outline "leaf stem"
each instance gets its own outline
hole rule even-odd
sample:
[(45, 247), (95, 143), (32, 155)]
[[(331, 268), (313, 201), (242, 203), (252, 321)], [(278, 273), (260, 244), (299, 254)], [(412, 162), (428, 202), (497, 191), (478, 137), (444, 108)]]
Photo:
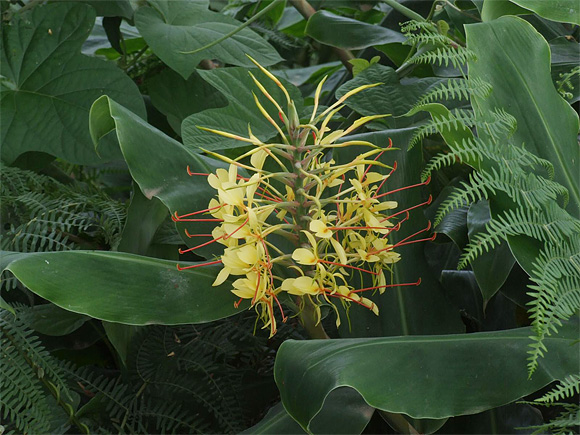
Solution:
[(420, 15), (412, 10), (401, 4), (395, 0), (381, 0), (385, 3), (390, 6), (395, 10), (399, 12), (405, 16), (413, 20), (421, 22), (427, 21)]
[(274, 0), (270, 4), (260, 11), (254, 15), (242, 24), (230, 32), (223, 36), (202, 47), (196, 49), (191, 51), (180, 51), (179, 54), (195, 54), (202, 51), (212, 47), (220, 43), (233, 36), (248, 26), (253, 22), (259, 18), (264, 15), (280, 3), (283, 0)]
[[(309, 20), (317, 11), (309, 4), (307, 0), (288, 0), (298, 11), (306, 20)], [(340, 49), (336, 47), (332, 47), (334, 51), (338, 56), (340, 60), (347, 70), (352, 74), (353, 65), (349, 61), (356, 58), (349, 50)]]

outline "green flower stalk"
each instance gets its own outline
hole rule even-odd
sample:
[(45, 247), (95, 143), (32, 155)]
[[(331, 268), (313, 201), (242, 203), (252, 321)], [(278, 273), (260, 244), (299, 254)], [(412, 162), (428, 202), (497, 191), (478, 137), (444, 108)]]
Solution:
[[(247, 298), (272, 336), (277, 330), (275, 310), (279, 310), (283, 320), (287, 319), (281, 300), (283, 294), (291, 295), (303, 316), (307, 310), (314, 319), (302, 319), (315, 325), (321, 321), (321, 305), (329, 305), (337, 312), (337, 327), (341, 317), (335, 303), (339, 302), (347, 309), (353, 302), (379, 314), (378, 306), (368, 297), (368, 293), (383, 293), (388, 287), (417, 285), (421, 282), (395, 284), (387, 280), (386, 274), (401, 257), (396, 251), (397, 247), (429, 239), (417, 239), (417, 235), (430, 230), (430, 226), (394, 244), (389, 242), (389, 235), (398, 230), (409, 217), (409, 211), (430, 201), (399, 211), (397, 202), (388, 200), (390, 193), (423, 185), (427, 182), (391, 191), (384, 191), (389, 178), (396, 169), (396, 161), (391, 167), (379, 160), (392, 146), (392, 142), (383, 148), (369, 142), (358, 140), (337, 141), (369, 122), (387, 115), (361, 117), (345, 130), (332, 130), (327, 126), (349, 97), (379, 84), (361, 86), (347, 93), (335, 103), (319, 113), (319, 99), (325, 79), (321, 81), (316, 89), (312, 114), (305, 123), (300, 120), (294, 103), (281, 82), (254, 60), (259, 69), (281, 89), (286, 98), (286, 110), (270, 95), (262, 84), (250, 73), (258, 89), (279, 112), (280, 123), (271, 117), (254, 93), (255, 103), (263, 115), (278, 131), (282, 143), (264, 143), (253, 134), (249, 126), (247, 136), (199, 127), (204, 130), (251, 144), (251, 150), (234, 159), (209, 151), (204, 152), (229, 164), (229, 170), (219, 169), (213, 174), (199, 174), (188, 171), (191, 176), (205, 176), (216, 192), (207, 209), (172, 217), (176, 221), (211, 221), (216, 223), (211, 240), (181, 252), (189, 252), (212, 243), (224, 245), (223, 255), (205, 264), (177, 268), (184, 269), (219, 263), (223, 265), (213, 285), (221, 285), (231, 276), (238, 276), (231, 290), (239, 299), (236, 305)], [(367, 147), (368, 151), (362, 153), (346, 164), (338, 164), (330, 158), (331, 150), (351, 146)], [(357, 289), (351, 283), (353, 274), (364, 274), (371, 277), (372, 286)], [(384, 167), (384, 174), (375, 171)], [(280, 243), (281, 237), (290, 242)]]

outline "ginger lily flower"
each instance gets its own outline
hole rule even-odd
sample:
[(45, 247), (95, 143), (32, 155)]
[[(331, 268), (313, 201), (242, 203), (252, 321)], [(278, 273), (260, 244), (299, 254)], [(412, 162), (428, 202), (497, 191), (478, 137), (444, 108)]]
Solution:
[[(203, 127), (198, 128), (247, 143), (253, 148), (234, 159), (209, 151), (205, 153), (229, 163), (228, 170), (220, 168), (213, 174), (206, 174), (208, 183), (216, 192), (207, 209), (183, 215), (173, 214), (174, 221), (216, 221), (211, 240), (180, 252), (189, 252), (215, 242), (225, 246), (222, 255), (203, 264), (178, 269), (182, 269), (220, 263), (223, 267), (214, 281), (214, 287), (223, 284), (232, 276), (241, 276), (233, 281), (231, 292), (239, 298), (249, 300), (271, 335), (277, 333), (275, 307), (281, 312), (283, 321), (287, 320), (280, 297), (283, 293), (297, 299), (294, 305), (303, 310), (308, 305), (315, 318), (311, 320), (299, 313), (304, 324), (320, 322), (322, 305), (330, 305), (337, 314), (336, 324), (340, 324), (340, 312), (335, 304), (338, 300), (347, 308), (354, 303), (379, 314), (377, 303), (360, 293), (382, 293), (389, 287), (412, 285), (420, 283), (389, 283), (385, 274), (401, 257), (395, 250), (400, 246), (424, 240), (415, 238), (430, 227), (394, 244), (389, 242), (389, 233), (399, 230), (409, 215), (409, 211), (423, 204), (393, 213), (398, 206), (397, 202), (388, 200), (389, 192), (381, 192), (396, 168), (396, 161), (390, 167), (379, 159), (391, 148), (392, 143), (385, 147), (362, 141), (336, 142), (364, 124), (386, 115), (362, 117), (345, 129), (333, 131), (329, 126), (334, 116), (349, 97), (379, 84), (361, 86), (350, 91), (318, 115), (318, 108), (322, 85), (317, 86), (311, 118), (301, 123), (294, 103), (281, 81), (254, 61), (259, 69), (280, 88), (286, 99), (284, 103), (276, 101), (254, 75), (250, 74), (259, 92), (254, 93), (254, 103), (279, 134), (277, 143), (262, 143), (248, 127), (247, 136)], [(346, 164), (336, 164), (329, 154), (349, 146), (368, 147), (369, 151), (362, 153)], [(373, 287), (357, 289), (351, 283), (364, 274), (372, 278)], [(268, 111), (271, 103), (279, 115), (280, 125)], [(285, 238), (293, 247), (278, 243)], [(273, 172), (271, 167), (279, 167), (279, 172)], [(260, 101), (259, 93), (267, 100)], [(406, 188), (427, 184), (420, 183)]]

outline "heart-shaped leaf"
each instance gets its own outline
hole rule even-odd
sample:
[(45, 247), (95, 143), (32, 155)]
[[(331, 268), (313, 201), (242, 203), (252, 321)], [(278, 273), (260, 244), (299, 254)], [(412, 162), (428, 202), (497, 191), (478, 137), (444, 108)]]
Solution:
[(10, 24), (3, 24), (2, 29), (0, 72), (2, 77), (0, 91), (2, 160), (10, 164), (21, 154), (28, 151), (41, 151), (74, 163), (83, 164), (93, 164), (120, 157), (118, 147), (112, 137), (104, 141), (98, 155), (92, 146), (87, 126), (90, 106), (100, 95), (107, 94), (119, 101), (139, 116), (145, 116), (144, 104), (138, 89), (131, 79), (111, 63), (80, 54), (81, 47), (91, 31), (95, 21), (95, 11), (90, 6), (73, 2), (60, 2), (37, 7), (25, 14), (17, 14)]
[(271, 45), (252, 30), (245, 28), (216, 45), (195, 53), (189, 53), (205, 46), (234, 30), (243, 24), (228, 16), (208, 10), (209, 0), (174, 1), (166, 0), (148, 0), (149, 6), (140, 7), (135, 14), (135, 23), (140, 32), (153, 51), (169, 66), (187, 79), (202, 59), (216, 58), (224, 62), (238, 66), (254, 66), (245, 54), (251, 56), (264, 66), (268, 66), (280, 62), (282, 59)]

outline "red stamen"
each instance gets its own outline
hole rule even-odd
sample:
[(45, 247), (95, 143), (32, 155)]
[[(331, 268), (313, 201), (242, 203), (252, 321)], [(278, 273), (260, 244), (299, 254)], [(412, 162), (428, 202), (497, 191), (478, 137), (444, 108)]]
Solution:
[(213, 235), (211, 234), (189, 234), (189, 233), (186, 228), (185, 232), (186, 234), (189, 238), (198, 237), (213, 237)]
[(180, 247), (178, 251), (181, 255), (182, 254), (193, 251), (199, 248), (206, 246), (219, 240), (225, 237), (223, 236), (221, 236), (217, 238), (201, 244), (194, 247), (183, 250)]
[(234, 307), (237, 308), (238, 308), (241, 303), (243, 300), (243, 298), (241, 298), (236, 302), (234, 302)]
[(179, 219), (178, 222), (221, 222), (225, 221), (223, 219), (209, 218), (204, 218), (202, 219)]
[(392, 246), (377, 251), (373, 251), (371, 254), (381, 253), (380, 252), (392, 250), (400, 246), (402, 246), (407, 244), (419, 242), (424, 241), (432, 240), (435, 239), (431, 237), (426, 239), (417, 240), (410, 242), (406, 242), (410, 239), (422, 233), (430, 230), (431, 228), (431, 223), (429, 220), (427, 227), (414, 233)]
[(407, 186), (397, 189), (372, 197), (375, 199), (394, 193), (412, 188), (426, 185), (430, 183), (431, 177), (430, 177), (424, 182)]
[(177, 265), (177, 269), (180, 271), (188, 269), (191, 269), (206, 266), (220, 263), (222, 262), (221, 258), (220, 260), (215, 261), (202, 264), (193, 265), (184, 267), (180, 267), (178, 263)]
[(393, 145), (393, 143), (390, 137), (388, 138), (389, 146), (388, 144), (387, 148), (391, 148)]
[(355, 266), (347, 265), (335, 262), (331, 262), (326, 260), (323, 260), (319, 259), (318, 262), (328, 264), (349, 268), (353, 269), (372, 274), (372, 275), (376, 275), (380, 274), (378, 272), (374, 272), (361, 268)]
[(182, 218), (195, 215), (204, 213), (218, 209), (224, 206), (223, 204), (210, 208), (209, 208), (195, 212), (190, 213), (179, 216), (176, 211), (175, 213), (171, 215), (174, 222), (179, 222)]
[[(397, 168), (397, 161), (394, 161), (393, 166), (393, 167), (387, 176), (386, 176), (378, 187), (376, 192), (374, 197), (372, 198), (376, 198), (376, 196), (385, 183), (386, 181), (393, 173)], [(392, 141), (391, 144), (392, 146)]]
[(281, 111), (279, 111), (279, 117), (282, 123), (284, 123), (284, 120), (283, 115)]
[(283, 323), (286, 323), (288, 318), (285, 314), (283, 309), (276, 295), (272, 295), (278, 306), (282, 316), (282, 319)]
[(314, 140), (315, 142), (317, 140), (316, 135), (314, 131), (311, 132)]
[(211, 174), (207, 173), (197, 173), (193, 172), (190, 170), (190, 166), (188, 164), (187, 169), (188, 176), (189, 175), (191, 176), (195, 175), (204, 176), (208, 176)]
[(435, 239), (438, 233), (435, 233), (430, 237), (422, 239), (413, 240), (406, 242), (397, 243), (397, 244), (393, 246), (393, 248), (397, 248), (398, 247), (415, 243), (430, 241), (436, 240)]
[(356, 290), (354, 290), (350, 293), (357, 293), (371, 290), (375, 290), (381, 288), (387, 288), (405, 286), (417, 286), (421, 284), (421, 278), (419, 278), (417, 282), (413, 283), (392, 284), (380, 286), (369, 287)]
[(371, 229), (384, 230), (388, 228), (384, 227), (380, 227), (360, 226), (350, 226), (348, 227), (328, 227), (328, 229), (335, 230), (373, 230)]
[(254, 305), (255, 303), (259, 288), (261, 280), (261, 273), (258, 273), (258, 278), (256, 287), (254, 295), (252, 299), (252, 300), (251, 304)]
[(400, 211), (381, 220), (380, 222), (383, 222), (397, 216), (401, 214), (409, 211), (422, 206), (431, 204), (432, 200), (432, 195), (429, 195), (429, 196), (428, 200), (424, 202), (408, 208)]

